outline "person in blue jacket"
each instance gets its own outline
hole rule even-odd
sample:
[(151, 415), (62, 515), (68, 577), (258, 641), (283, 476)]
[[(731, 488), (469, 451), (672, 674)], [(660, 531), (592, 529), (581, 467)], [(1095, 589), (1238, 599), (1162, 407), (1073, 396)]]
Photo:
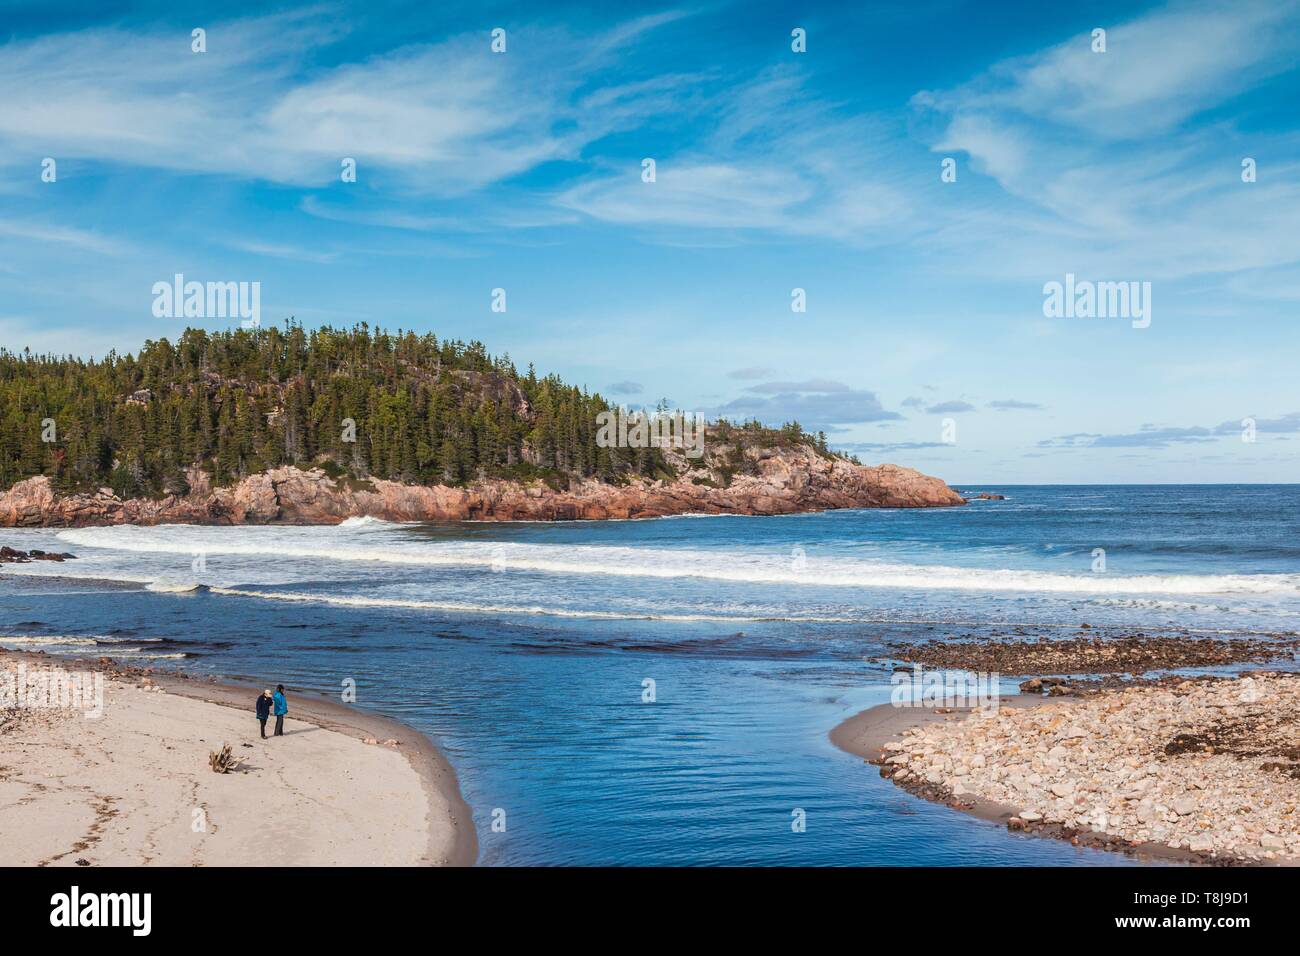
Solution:
[(256, 715), (260, 725), (260, 730), (262, 739), (266, 739), (266, 724), (271, 712), (273, 700), (271, 691), (266, 689), (256, 698)]
[(283, 725), (284, 717), (287, 713), (287, 701), (284, 694), (284, 684), (277, 685), (277, 690), (273, 697), (273, 710), (276, 717), (274, 735), (279, 736), (283, 735)]

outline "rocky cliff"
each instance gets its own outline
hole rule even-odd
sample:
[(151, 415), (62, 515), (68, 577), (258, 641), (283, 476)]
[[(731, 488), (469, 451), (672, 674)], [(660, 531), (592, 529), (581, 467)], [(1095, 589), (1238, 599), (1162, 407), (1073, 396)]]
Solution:
[(19, 482), (0, 495), (0, 527), (186, 523), (223, 525), (244, 524), (328, 524), (363, 515), (390, 520), (577, 520), (643, 518), (690, 513), (770, 515), (844, 508), (879, 507), (934, 507), (964, 504), (965, 500), (942, 481), (908, 468), (888, 464), (870, 467), (820, 455), (806, 445), (794, 448), (748, 448), (746, 474), (729, 477), (722, 487), (715, 472), (702, 466), (683, 471), (673, 481), (630, 481), (624, 485), (583, 480), (560, 490), (545, 484), (486, 480), (464, 487), (410, 485), (380, 479), (335, 481), (320, 469), (279, 468), (245, 478), (233, 486), (213, 488), (200, 470), (189, 472), (189, 493), (157, 499), (120, 499), (107, 488), (93, 494), (57, 495), (44, 475)]

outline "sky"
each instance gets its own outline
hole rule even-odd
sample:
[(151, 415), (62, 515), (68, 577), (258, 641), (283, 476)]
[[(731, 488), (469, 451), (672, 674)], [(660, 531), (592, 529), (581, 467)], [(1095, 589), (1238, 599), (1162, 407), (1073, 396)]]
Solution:
[[(192, 325), (227, 329), (239, 319), (155, 316), (156, 282), (260, 282), (262, 324), (372, 325), (471, 340), (632, 407), (657, 403), (732, 419), (795, 420), (866, 461), (907, 464), (955, 483), (1300, 482), (1300, 0), (1157, 4), (1002, 2), (591, 4), (372, 2), (311, 4), (0, 3), (0, 347), (91, 356), (130, 351)], [(1048, 315), (1046, 288), (1076, 283), (1134, 282), (1146, 315)]]

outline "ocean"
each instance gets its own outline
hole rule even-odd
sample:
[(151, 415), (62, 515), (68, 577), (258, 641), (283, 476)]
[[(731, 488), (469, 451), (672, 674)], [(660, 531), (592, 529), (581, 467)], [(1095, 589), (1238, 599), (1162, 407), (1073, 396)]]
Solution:
[(844, 718), (889, 698), (890, 643), (989, 636), (1073, 636), (1086, 623), (1091, 634), (1293, 635), (1300, 610), (1300, 486), (965, 486), (1007, 496), (948, 510), (855, 510), (777, 517), (697, 516), (618, 522), (396, 524), (363, 517), (332, 527), (133, 527), (3, 530), (0, 544), (76, 553), (77, 561), (0, 566), (0, 646), (116, 659), (335, 694), (354, 681), (358, 704), (402, 718), (435, 738), (455, 767), (478, 828), (481, 864), (1129, 865), (1129, 858), (1022, 835), (914, 798), (829, 743), (826, 733)]

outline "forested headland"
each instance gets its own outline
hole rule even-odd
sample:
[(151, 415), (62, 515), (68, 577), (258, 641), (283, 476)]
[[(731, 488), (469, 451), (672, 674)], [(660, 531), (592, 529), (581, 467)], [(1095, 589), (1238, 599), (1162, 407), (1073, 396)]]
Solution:
[[(63, 493), (109, 486), (121, 499), (186, 493), (188, 468), (201, 467), (220, 486), (281, 465), (319, 466), (341, 481), (376, 477), (411, 483), (462, 485), (487, 476), (524, 481), (542, 478), (555, 487), (581, 477), (621, 483), (634, 477), (673, 478), (679, 465), (660, 448), (599, 447), (597, 415), (614, 407), (598, 394), (529, 369), (520, 374), (508, 356), (492, 357), (481, 342), (462, 342), (406, 331), (391, 333), (360, 324), (350, 329), (323, 328), (311, 331), (291, 322), (288, 326), (211, 332), (189, 328), (175, 340), (147, 341), (138, 353), (92, 360), (0, 350), (0, 488), (42, 473)], [(724, 479), (753, 465), (740, 449), (756, 445), (805, 444), (830, 457), (823, 435), (809, 435), (795, 422), (775, 430), (754, 422), (735, 424), (710, 424), (710, 441), (728, 448), (732, 458), (709, 462)]]

